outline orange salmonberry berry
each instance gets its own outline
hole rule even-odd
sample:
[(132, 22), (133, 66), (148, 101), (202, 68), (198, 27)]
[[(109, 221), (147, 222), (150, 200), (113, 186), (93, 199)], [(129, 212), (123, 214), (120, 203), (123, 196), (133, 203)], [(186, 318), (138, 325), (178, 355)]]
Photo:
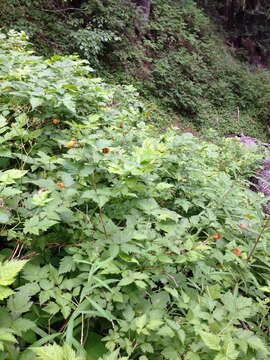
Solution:
[(103, 148), (102, 152), (105, 153), (109, 153), (110, 152), (110, 148)]
[(245, 228), (245, 224), (240, 224), (240, 228), (243, 230)]
[(180, 182), (181, 181), (183, 184), (186, 180), (183, 178), (181, 178)]
[(215, 235), (214, 233), (213, 239), (216, 241), (220, 239), (221, 239), (222, 235), (220, 233), (216, 233)]
[(58, 119), (55, 118), (52, 120), (54, 122), (52, 123), (56, 125), (58, 123)]
[(234, 249), (233, 250), (234, 254), (238, 256), (242, 256), (242, 254), (240, 250), (241, 249), (236, 248)]
[(103, 139), (103, 136), (101, 134), (100, 139)]
[(65, 188), (66, 187), (63, 182), (57, 182), (57, 184), (59, 187), (60, 188)]
[(76, 142), (75, 140), (72, 140), (68, 142), (68, 147), (70, 147), (71, 148), (75, 146)]
[(121, 127), (122, 129), (124, 125), (121, 121), (119, 124), (120, 129)]

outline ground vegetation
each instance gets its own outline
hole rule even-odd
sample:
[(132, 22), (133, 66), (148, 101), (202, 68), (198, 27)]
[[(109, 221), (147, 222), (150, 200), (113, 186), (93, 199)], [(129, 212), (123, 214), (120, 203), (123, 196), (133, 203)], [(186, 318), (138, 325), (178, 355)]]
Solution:
[(1, 86), (0, 151), (0, 217), (1, 229), (0, 272), (0, 359), (45, 359), (133, 360), (174, 359), (204, 360), (266, 359), (269, 355), (269, 220), (262, 211), (262, 205), (268, 201), (259, 194), (250, 190), (247, 178), (263, 164), (265, 154), (260, 145), (249, 147), (233, 138), (221, 138), (211, 130), (206, 141), (187, 133), (181, 134), (174, 128), (160, 134), (148, 119), (149, 113), (132, 86), (113, 86), (94, 76), (89, 64), (75, 56), (54, 56), (48, 59), (34, 54), (24, 33), (11, 32), (0, 35)]

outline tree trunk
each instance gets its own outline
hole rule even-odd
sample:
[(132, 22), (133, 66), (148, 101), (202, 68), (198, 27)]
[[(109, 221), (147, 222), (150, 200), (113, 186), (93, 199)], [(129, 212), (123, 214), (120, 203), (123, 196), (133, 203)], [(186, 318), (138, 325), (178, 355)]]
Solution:
[(234, 24), (234, 14), (235, 0), (226, 0), (225, 11), (227, 18), (227, 26), (228, 30), (231, 30)]
[(137, 4), (135, 5), (142, 7), (143, 11), (143, 20), (146, 22), (150, 21), (149, 20), (150, 10), (151, 0), (135, 0), (133, 1)]

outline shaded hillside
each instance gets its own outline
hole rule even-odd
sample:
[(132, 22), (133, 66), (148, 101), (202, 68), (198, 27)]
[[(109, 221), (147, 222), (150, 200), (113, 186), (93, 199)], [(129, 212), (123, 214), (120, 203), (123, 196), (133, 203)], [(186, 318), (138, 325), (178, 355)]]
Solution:
[(227, 1), (219, 0), (212, 0), (206, 1), (200, 0), (196, 0), (197, 3), (204, 8), (214, 21), (226, 31), (226, 38), (228, 39), (228, 43), (234, 50), (237, 57), (252, 64), (263, 66), (269, 65), (270, 57), (270, 40), (269, 36), (270, 24), (270, 4), (268, 0), (248, 0), (244, 1), (240, 0)]
[[(187, 0), (180, 2), (173, 2), (158, 0), (152, 0), (149, 21), (144, 28), (140, 21), (140, 12), (134, 3), (127, 0), (117, 0), (71, 1), (63, 3), (55, 1), (46, 2), (40, 1), (13, 1), (2, 11), (2, 20), (5, 25), (25, 30), (41, 53), (70, 53), (76, 51), (83, 57), (87, 59), (97, 72), (113, 82), (132, 83), (149, 102), (161, 104), (165, 108), (172, 109), (182, 121), (189, 120), (199, 129), (214, 127), (222, 134), (239, 133), (265, 138), (269, 135), (266, 127), (269, 115), (270, 93), (270, 76), (268, 71), (242, 63), (236, 58), (233, 49), (225, 45), (226, 41), (222, 35), (216, 35), (217, 29), (193, 0)], [(158, 122), (159, 118), (152, 113), (152, 118)]]

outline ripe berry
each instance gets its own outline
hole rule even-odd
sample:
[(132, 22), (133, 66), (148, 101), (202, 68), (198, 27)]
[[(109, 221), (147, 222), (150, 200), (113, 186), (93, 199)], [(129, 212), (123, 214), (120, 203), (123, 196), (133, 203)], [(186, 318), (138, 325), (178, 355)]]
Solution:
[(122, 128), (123, 128), (124, 124), (121, 122), (120, 121), (119, 127)]
[(110, 152), (110, 148), (103, 148), (102, 152), (105, 153), (109, 153)]
[(72, 140), (68, 142), (68, 147), (73, 148), (71, 147), (75, 147), (73, 146), (77, 143), (76, 142), (75, 140)]
[(240, 250), (241, 249), (236, 248), (234, 249), (233, 250), (234, 254), (238, 256), (242, 256), (242, 254)]
[(243, 230), (245, 228), (245, 224), (240, 224), (240, 228)]
[(221, 239), (222, 235), (220, 233), (216, 233), (215, 235), (214, 233), (213, 239), (216, 241), (220, 239)]
[(103, 136), (101, 134), (100, 139), (103, 139)]
[(55, 124), (55, 126), (58, 122), (58, 119), (54, 118), (53, 120), (53, 124)]
[(61, 182), (57, 182), (57, 184), (59, 187), (60, 188), (64, 188), (67, 186), (63, 185), (65, 184)]

